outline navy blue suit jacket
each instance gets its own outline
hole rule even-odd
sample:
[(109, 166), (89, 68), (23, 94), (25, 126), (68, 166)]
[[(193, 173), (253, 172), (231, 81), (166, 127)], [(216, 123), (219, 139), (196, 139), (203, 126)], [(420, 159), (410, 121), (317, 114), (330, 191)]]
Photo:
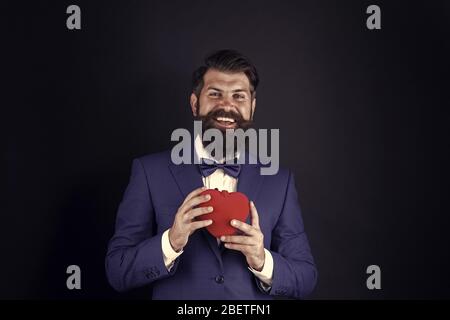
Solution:
[(260, 287), (260, 282), (248, 268), (244, 255), (239, 252), (218, 247), (216, 239), (204, 229), (198, 230), (191, 235), (182, 255), (178, 257), (170, 273), (164, 265), (161, 241), (162, 233), (172, 226), (177, 209), (191, 191), (203, 185), (201, 176), (197, 165), (175, 165), (171, 162), (170, 151), (140, 157), (133, 161), (130, 181), (118, 210), (115, 233), (110, 241), (106, 258), (106, 271), (109, 282), (116, 290), (120, 291), (151, 284), (153, 288), (153, 299), (261, 299), (272, 299), (276, 296), (302, 298), (309, 294), (315, 286), (317, 278), (317, 272), (304, 228), (293, 176), (289, 171), (282, 169), (275, 175), (267, 176), (260, 175), (260, 165), (243, 165), (238, 180), (237, 190), (244, 193), (254, 202), (259, 214), (260, 226), (264, 236), (264, 246), (271, 252), (274, 261), (273, 282), (271, 289), (267, 292)]

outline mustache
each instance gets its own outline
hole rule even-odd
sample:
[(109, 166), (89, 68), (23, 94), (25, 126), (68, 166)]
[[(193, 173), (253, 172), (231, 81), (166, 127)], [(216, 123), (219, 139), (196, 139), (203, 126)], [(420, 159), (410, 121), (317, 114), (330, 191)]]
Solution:
[(214, 127), (214, 123), (216, 118), (220, 117), (224, 117), (233, 119), (236, 123), (236, 128), (241, 128), (245, 130), (253, 126), (253, 120), (245, 120), (241, 113), (238, 111), (233, 111), (229, 110), (229, 111), (222, 109), (214, 109), (210, 111), (210, 112), (203, 116), (196, 116), (195, 119), (197, 120), (201, 120), (205, 129)]
[(231, 111), (227, 111), (223, 109), (216, 109), (218, 110), (213, 110), (209, 112), (206, 116), (211, 118), (224, 117), (230, 118), (234, 120), (239, 123), (240, 122), (245, 121), (242, 115), (238, 112)]

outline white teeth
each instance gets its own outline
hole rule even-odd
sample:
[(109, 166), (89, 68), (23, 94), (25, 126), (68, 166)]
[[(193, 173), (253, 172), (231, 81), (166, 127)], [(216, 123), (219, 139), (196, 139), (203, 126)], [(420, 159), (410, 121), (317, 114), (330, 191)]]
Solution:
[(230, 122), (234, 123), (235, 121), (234, 119), (225, 117), (217, 117), (216, 120), (221, 121)]

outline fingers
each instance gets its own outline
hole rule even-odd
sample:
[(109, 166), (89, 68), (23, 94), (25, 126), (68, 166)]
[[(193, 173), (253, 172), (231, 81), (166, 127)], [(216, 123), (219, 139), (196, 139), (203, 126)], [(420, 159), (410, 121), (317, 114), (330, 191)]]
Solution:
[(248, 235), (252, 236), (256, 236), (257, 235), (257, 231), (253, 226), (249, 225), (248, 224), (238, 220), (233, 219), (231, 222), (231, 225), (241, 231)]
[(195, 218), (201, 215), (207, 214), (212, 212), (213, 211), (213, 207), (209, 206), (210, 207), (202, 207), (193, 209), (188, 211), (184, 216), (184, 218), (188, 221), (190, 221)]
[(223, 236), (219, 239), (223, 242), (231, 243), (235, 244), (252, 245), (258, 245), (253, 237), (243, 236)]
[(209, 201), (211, 198), (212, 197), (208, 194), (206, 195), (198, 195), (192, 198), (185, 203), (181, 206), (180, 211), (184, 213), (194, 207), (202, 203)]
[(251, 201), (250, 204), (251, 218), (252, 222), (252, 226), (258, 229), (260, 229), (259, 222), (259, 216), (256, 208), (253, 201)]
[(194, 190), (187, 195), (183, 203), (181, 204), (183, 205), (188, 201), (194, 197), (198, 195), (202, 192), (208, 188), (204, 187), (200, 187)]
[(228, 249), (239, 251), (243, 253), (246, 253), (248, 251), (249, 247), (248, 245), (235, 244), (231, 243), (225, 243), (224, 246)]
[(191, 232), (192, 232), (198, 229), (203, 228), (212, 224), (212, 220), (205, 220), (203, 221), (196, 221), (189, 224)]

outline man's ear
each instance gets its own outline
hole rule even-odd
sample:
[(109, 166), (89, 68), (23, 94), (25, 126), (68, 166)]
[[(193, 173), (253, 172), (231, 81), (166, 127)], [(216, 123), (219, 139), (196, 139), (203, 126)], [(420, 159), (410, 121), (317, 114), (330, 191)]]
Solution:
[(191, 109), (194, 116), (197, 116), (197, 108), (198, 100), (197, 96), (193, 93), (191, 93), (190, 100)]

